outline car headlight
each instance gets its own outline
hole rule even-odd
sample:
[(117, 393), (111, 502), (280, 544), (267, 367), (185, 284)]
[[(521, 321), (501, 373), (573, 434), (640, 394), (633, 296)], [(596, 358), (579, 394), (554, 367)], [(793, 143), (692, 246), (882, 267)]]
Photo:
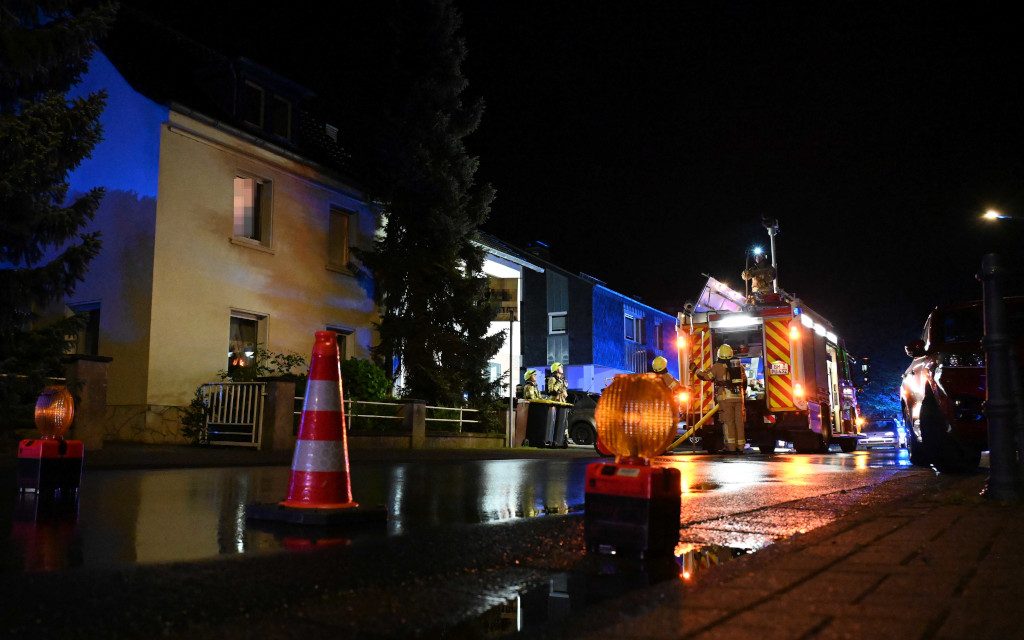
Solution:
[(959, 368), (974, 367), (976, 368), (985, 366), (985, 358), (983, 354), (979, 353), (942, 353), (940, 359), (940, 364), (945, 367)]

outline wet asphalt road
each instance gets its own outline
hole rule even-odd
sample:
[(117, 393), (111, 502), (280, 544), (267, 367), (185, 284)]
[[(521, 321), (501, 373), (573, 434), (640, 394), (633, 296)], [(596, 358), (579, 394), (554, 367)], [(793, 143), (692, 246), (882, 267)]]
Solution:
[(289, 471), (283, 467), (87, 472), (77, 518), (48, 517), (32, 522), (14, 517), (12, 504), (0, 505), (2, 532), (0, 591), (8, 638), (310, 638), (501, 637), (513, 633), (562, 635), (599, 608), (620, 607), (653, 583), (675, 578), (694, 584), (713, 577), (721, 564), (757, 551), (774, 541), (828, 523), (900, 486), (927, 481), (928, 473), (908, 467), (905, 452), (879, 451), (812, 456), (751, 454), (742, 458), (683, 454), (657, 460), (680, 468), (683, 484), (681, 540), (675, 556), (650, 563), (585, 555), (582, 528), (583, 474), (592, 457), (353, 464), (352, 479), (357, 500), (386, 505), (392, 518), (386, 528), (321, 532), (255, 528), (244, 521), (243, 506), (252, 501), (276, 501), (284, 497)]
[[(88, 472), (83, 484), (78, 515), (53, 518), (46, 522), (25, 522), (11, 504), (1, 505), (0, 526), (8, 535), (0, 540), (0, 569), (3, 573), (49, 571), (75, 567), (105, 567), (202, 560), (223, 556), (262, 554), (304, 546), (294, 537), (286, 538), (248, 525), (243, 515), (246, 503), (278, 501), (286, 494), (289, 471), (286, 467), (233, 468)], [(707, 544), (754, 551), (778, 539), (827, 524), (843, 513), (842, 492), (879, 483), (909, 469), (906, 451), (881, 450), (849, 454), (813, 455), (777, 454), (770, 456), (749, 454), (742, 458), (684, 454), (658, 459), (658, 463), (677, 467), (681, 471), (683, 495), (681, 549)], [(386, 530), (347, 536), (354, 545), (375, 537), (411, 537), (434, 528), (456, 524), (485, 525), (541, 516), (581, 512), (585, 469), (591, 458), (482, 460), (478, 461), (353, 464), (351, 476), (356, 500), (367, 505), (384, 505), (390, 514)], [(826, 495), (835, 496), (811, 509), (795, 507), (791, 503)]]

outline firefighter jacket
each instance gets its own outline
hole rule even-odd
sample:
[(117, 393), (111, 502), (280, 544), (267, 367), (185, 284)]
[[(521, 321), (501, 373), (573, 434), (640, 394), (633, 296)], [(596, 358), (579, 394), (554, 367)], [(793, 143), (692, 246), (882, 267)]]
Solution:
[(763, 293), (770, 292), (772, 288), (772, 283), (776, 276), (776, 269), (767, 264), (761, 265), (755, 264), (755, 266), (742, 272), (741, 276), (744, 281), (751, 281), (751, 293)]
[(542, 398), (538, 388), (536, 382), (531, 380), (524, 385), (523, 392), (523, 398), (526, 400), (538, 400)]
[(559, 402), (566, 402), (568, 398), (568, 389), (564, 377), (556, 375), (549, 376), (546, 380), (546, 389), (548, 397)]
[(737, 358), (726, 362), (720, 360), (707, 369), (695, 371), (695, 375), (699, 378), (706, 381), (713, 381), (715, 386), (715, 398), (718, 403), (724, 400), (743, 399), (747, 380), (746, 374), (741, 362)]

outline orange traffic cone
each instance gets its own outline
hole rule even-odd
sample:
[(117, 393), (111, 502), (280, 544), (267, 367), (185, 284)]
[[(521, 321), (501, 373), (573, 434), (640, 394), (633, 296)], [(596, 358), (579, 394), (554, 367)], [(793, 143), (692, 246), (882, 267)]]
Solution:
[(310, 372), (293, 460), (287, 498), (278, 504), (256, 504), (247, 506), (247, 516), (252, 519), (281, 521), (302, 524), (335, 524), (354, 521), (365, 522), (387, 519), (385, 509), (362, 509), (352, 498), (345, 423), (344, 402), (336, 335), (329, 331), (318, 331), (313, 349)]

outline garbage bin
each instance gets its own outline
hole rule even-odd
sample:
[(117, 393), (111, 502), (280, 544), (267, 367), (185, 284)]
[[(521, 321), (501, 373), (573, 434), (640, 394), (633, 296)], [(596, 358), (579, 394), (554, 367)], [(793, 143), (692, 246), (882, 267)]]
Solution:
[(530, 401), (527, 413), (526, 435), (523, 446), (546, 447), (567, 447), (566, 434), (568, 411), (573, 405), (542, 399)]

